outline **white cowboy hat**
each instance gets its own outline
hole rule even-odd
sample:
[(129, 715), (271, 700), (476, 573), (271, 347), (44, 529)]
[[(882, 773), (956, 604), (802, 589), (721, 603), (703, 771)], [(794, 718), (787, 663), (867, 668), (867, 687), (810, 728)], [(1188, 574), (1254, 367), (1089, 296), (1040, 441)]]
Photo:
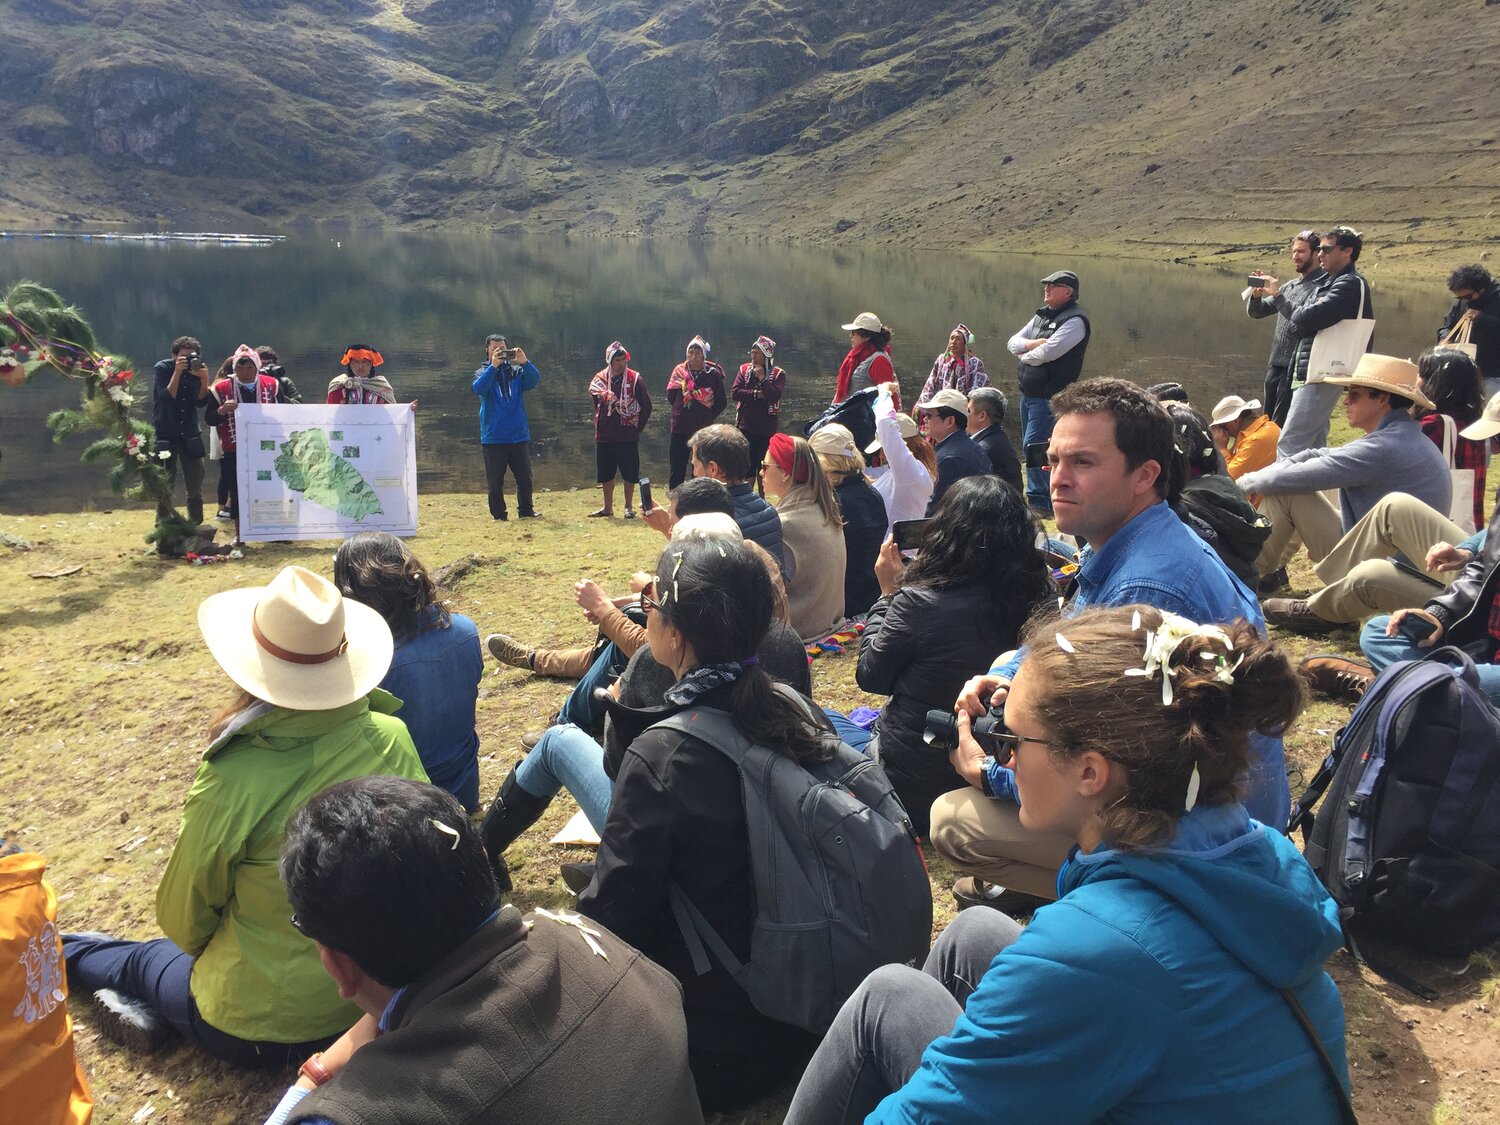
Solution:
[(1210, 420), (1210, 426), (1221, 426), (1236, 419), (1247, 410), (1253, 411), (1262, 409), (1262, 402), (1258, 399), (1246, 400), (1238, 396), (1231, 395), (1220, 400), (1214, 407)]
[(1500, 392), (1489, 399), (1485, 406), (1481, 418), (1458, 432), (1459, 436), (1472, 440), (1485, 440), (1500, 434)]
[(287, 566), (267, 586), (226, 591), (209, 597), (200, 604), (197, 622), (211, 654), (235, 684), (265, 702), (295, 711), (331, 710), (354, 702), (376, 688), (390, 666), (394, 648), (390, 627), (374, 609), (345, 598), (331, 582), (300, 566)]
[(883, 331), (885, 326), (878, 316), (872, 312), (861, 312), (853, 321), (842, 326), (844, 331), (851, 331), (859, 330), (873, 334), (877, 334)]
[(1361, 356), (1352, 376), (1324, 378), (1323, 383), (1346, 386), (1356, 386), (1405, 397), (1428, 409), (1434, 409), (1434, 404), (1419, 390), (1419, 372), (1416, 364), (1404, 359), (1372, 353), (1367, 353)]

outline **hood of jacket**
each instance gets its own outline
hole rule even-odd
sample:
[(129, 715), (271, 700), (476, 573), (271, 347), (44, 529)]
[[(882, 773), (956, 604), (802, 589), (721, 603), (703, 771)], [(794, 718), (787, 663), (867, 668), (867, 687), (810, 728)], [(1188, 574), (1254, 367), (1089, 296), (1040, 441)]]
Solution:
[(1249, 971), (1277, 988), (1297, 986), (1321, 972), (1324, 961), (1343, 944), (1337, 907), (1290, 840), (1250, 818), (1241, 804), (1196, 809), (1182, 818), (1175, 836), (1163, 847), (1136, 852), (1105, 848), (1086, 855), (1075, 852), (1058, 874), (1059, 897), (1075, 889), (1125, 878), (1150, 886), (1187, 913)]
[(275, 751), (292, 749), (343, 725), (366, 711), (395, 716), (403, 702), (387, 691), (377, 688), (368, 695), (335, 710), (297, 711), (259, 701), (235, 714), (204, 751), (204, 759), (214, 757), (236, 738), (249, 738), (263, 748)]

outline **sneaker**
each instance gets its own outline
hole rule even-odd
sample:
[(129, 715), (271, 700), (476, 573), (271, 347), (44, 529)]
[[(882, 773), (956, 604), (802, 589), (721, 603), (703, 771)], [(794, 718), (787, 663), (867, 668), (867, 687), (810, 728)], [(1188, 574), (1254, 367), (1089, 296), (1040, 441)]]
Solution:
[(1263, 595), (1270, 594), (1289, 586), (1289, 577), (1285, 566), (1276, 569), (1262, 576), (1258, 584), (1258, 592)]
[(222, 507), (217, 510), (215, 518), (219, 521), (228, 521), (233, 518), (232, 513), (227, 507)]
[(1012, 916), (1029, 915), (1052, 900), (1008, 889), (971, 876), (965, 876), (956, 881), (953, 888), (954, 897), (960, 910), (975, 906), (987, 906)]
[(111, 989), (100, 989), (92, 995), (91, 1004), (96, 1030), (110, 1041), (135, 1051), (147, 1053), (159, 1050), (171, 1039), (173, 1029), (156, 1011), (143, 1001)]
[(575, 896), (581, 894), (593, 881), (596, 866), (594, 862), (567, 862), (560, 865), (560, 875), (565, 884)]
[(500, 663), (533, 671), (534, 650), (529, 649), (508, 635), (496, 633), (486, 636), (486, 648)]
[(1312, 690), (1331, 697), (1356, 702), (1361, 698), (1375, 678), (1375, 671), (1367, 665), (1331, 653), (1307, 658), (1299, 664), (1298, 669)]
[(508, 513), (503, 511), (491, 517), (498, 522), (508, 522)]
[(542, 518), (541, 513), (533, 511), (528, 512), (521, 512), (519, 515), (521, 519), (537, 519)]
[(1339, 628), (1339, 624), (1325, 620), (1311, 609), (1307, 599), (1269, 598), (1262, 602), (1263, 613), (1267, 625), (1281, 627), (1301, 634), (1325, 634)]

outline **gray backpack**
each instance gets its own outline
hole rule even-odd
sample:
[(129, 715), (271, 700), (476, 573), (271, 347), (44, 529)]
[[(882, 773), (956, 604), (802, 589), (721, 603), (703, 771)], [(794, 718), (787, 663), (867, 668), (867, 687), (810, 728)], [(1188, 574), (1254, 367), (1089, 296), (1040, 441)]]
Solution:
[[(748, 742), (726, 711), (693, 707), (654, 725), (688, 734), (717, 749), (737, 765), (740, 773), (756, 899), (749, 963), (741, 963), (683, 891), (673, 883), (669, 894), (673, 912), (698, 975), (710, 972), (709, 950), (747, 992), (754, 1007), (765, 1016), (816, 1032), (825, 1031), (843, 1003), (872, 970), (889, 963), (921, 964), (931, 939), (932, 900), (925, 862), (905, 811), (880, 765), (828, 732), (831, 759), (804, 767), (777, 751)], [(778, 685), (778, 690), (808, 707), (795, 692)]]

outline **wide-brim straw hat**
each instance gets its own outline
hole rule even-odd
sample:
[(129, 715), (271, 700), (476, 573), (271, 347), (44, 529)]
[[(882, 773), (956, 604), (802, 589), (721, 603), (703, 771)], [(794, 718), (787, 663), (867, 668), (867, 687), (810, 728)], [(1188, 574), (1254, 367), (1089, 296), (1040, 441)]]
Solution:
[(1247, 410), (1260, 410), (1262, 406), (1261, 400), (1253, 398), (1246, 400), (1238, 396), (1230, 395), (1220, 400), (1214, 407), (1210, 420), (1210, 426), (1221, 426), (1236, 419)]
[[(903, 413), (897, 413), (896, 418), (900, 435), (903, 440), (908, 440), (918, 435), (920, 431), (917, 423), (911, 416)], [(881, 443), (878, 438), (865, 447), (865, 452), (872, 454), (880, 451)]]
[(1500, 392), (1488, 399), (1480, 418), (1473, 423), (1459, 431), (1459, 436), (1472, 440), (1487, 440), (1500, 434)]
[(300, 566), (287, 566), (267, 586), (226, 591), (209, 597), (200, 604), (197, 622), (211, 654), (235, 684), (260, 699), (279, 707), (302, 711), (331, 710), (352, 703), (377, 687), (389, 668), (395, 647), (389, 626), (374, 609), (345, 598), (331, 582)]
[(1352, 376), (1332, 377), (1321, 380), (1326, 384), (1362, 387), (1405, 397), (1428, 409), (1434, 409), (1434, 404), (1419, 390), (1419, 372), (1416, 364), (1409, 360), (1367, 352), (1360, 359)]

